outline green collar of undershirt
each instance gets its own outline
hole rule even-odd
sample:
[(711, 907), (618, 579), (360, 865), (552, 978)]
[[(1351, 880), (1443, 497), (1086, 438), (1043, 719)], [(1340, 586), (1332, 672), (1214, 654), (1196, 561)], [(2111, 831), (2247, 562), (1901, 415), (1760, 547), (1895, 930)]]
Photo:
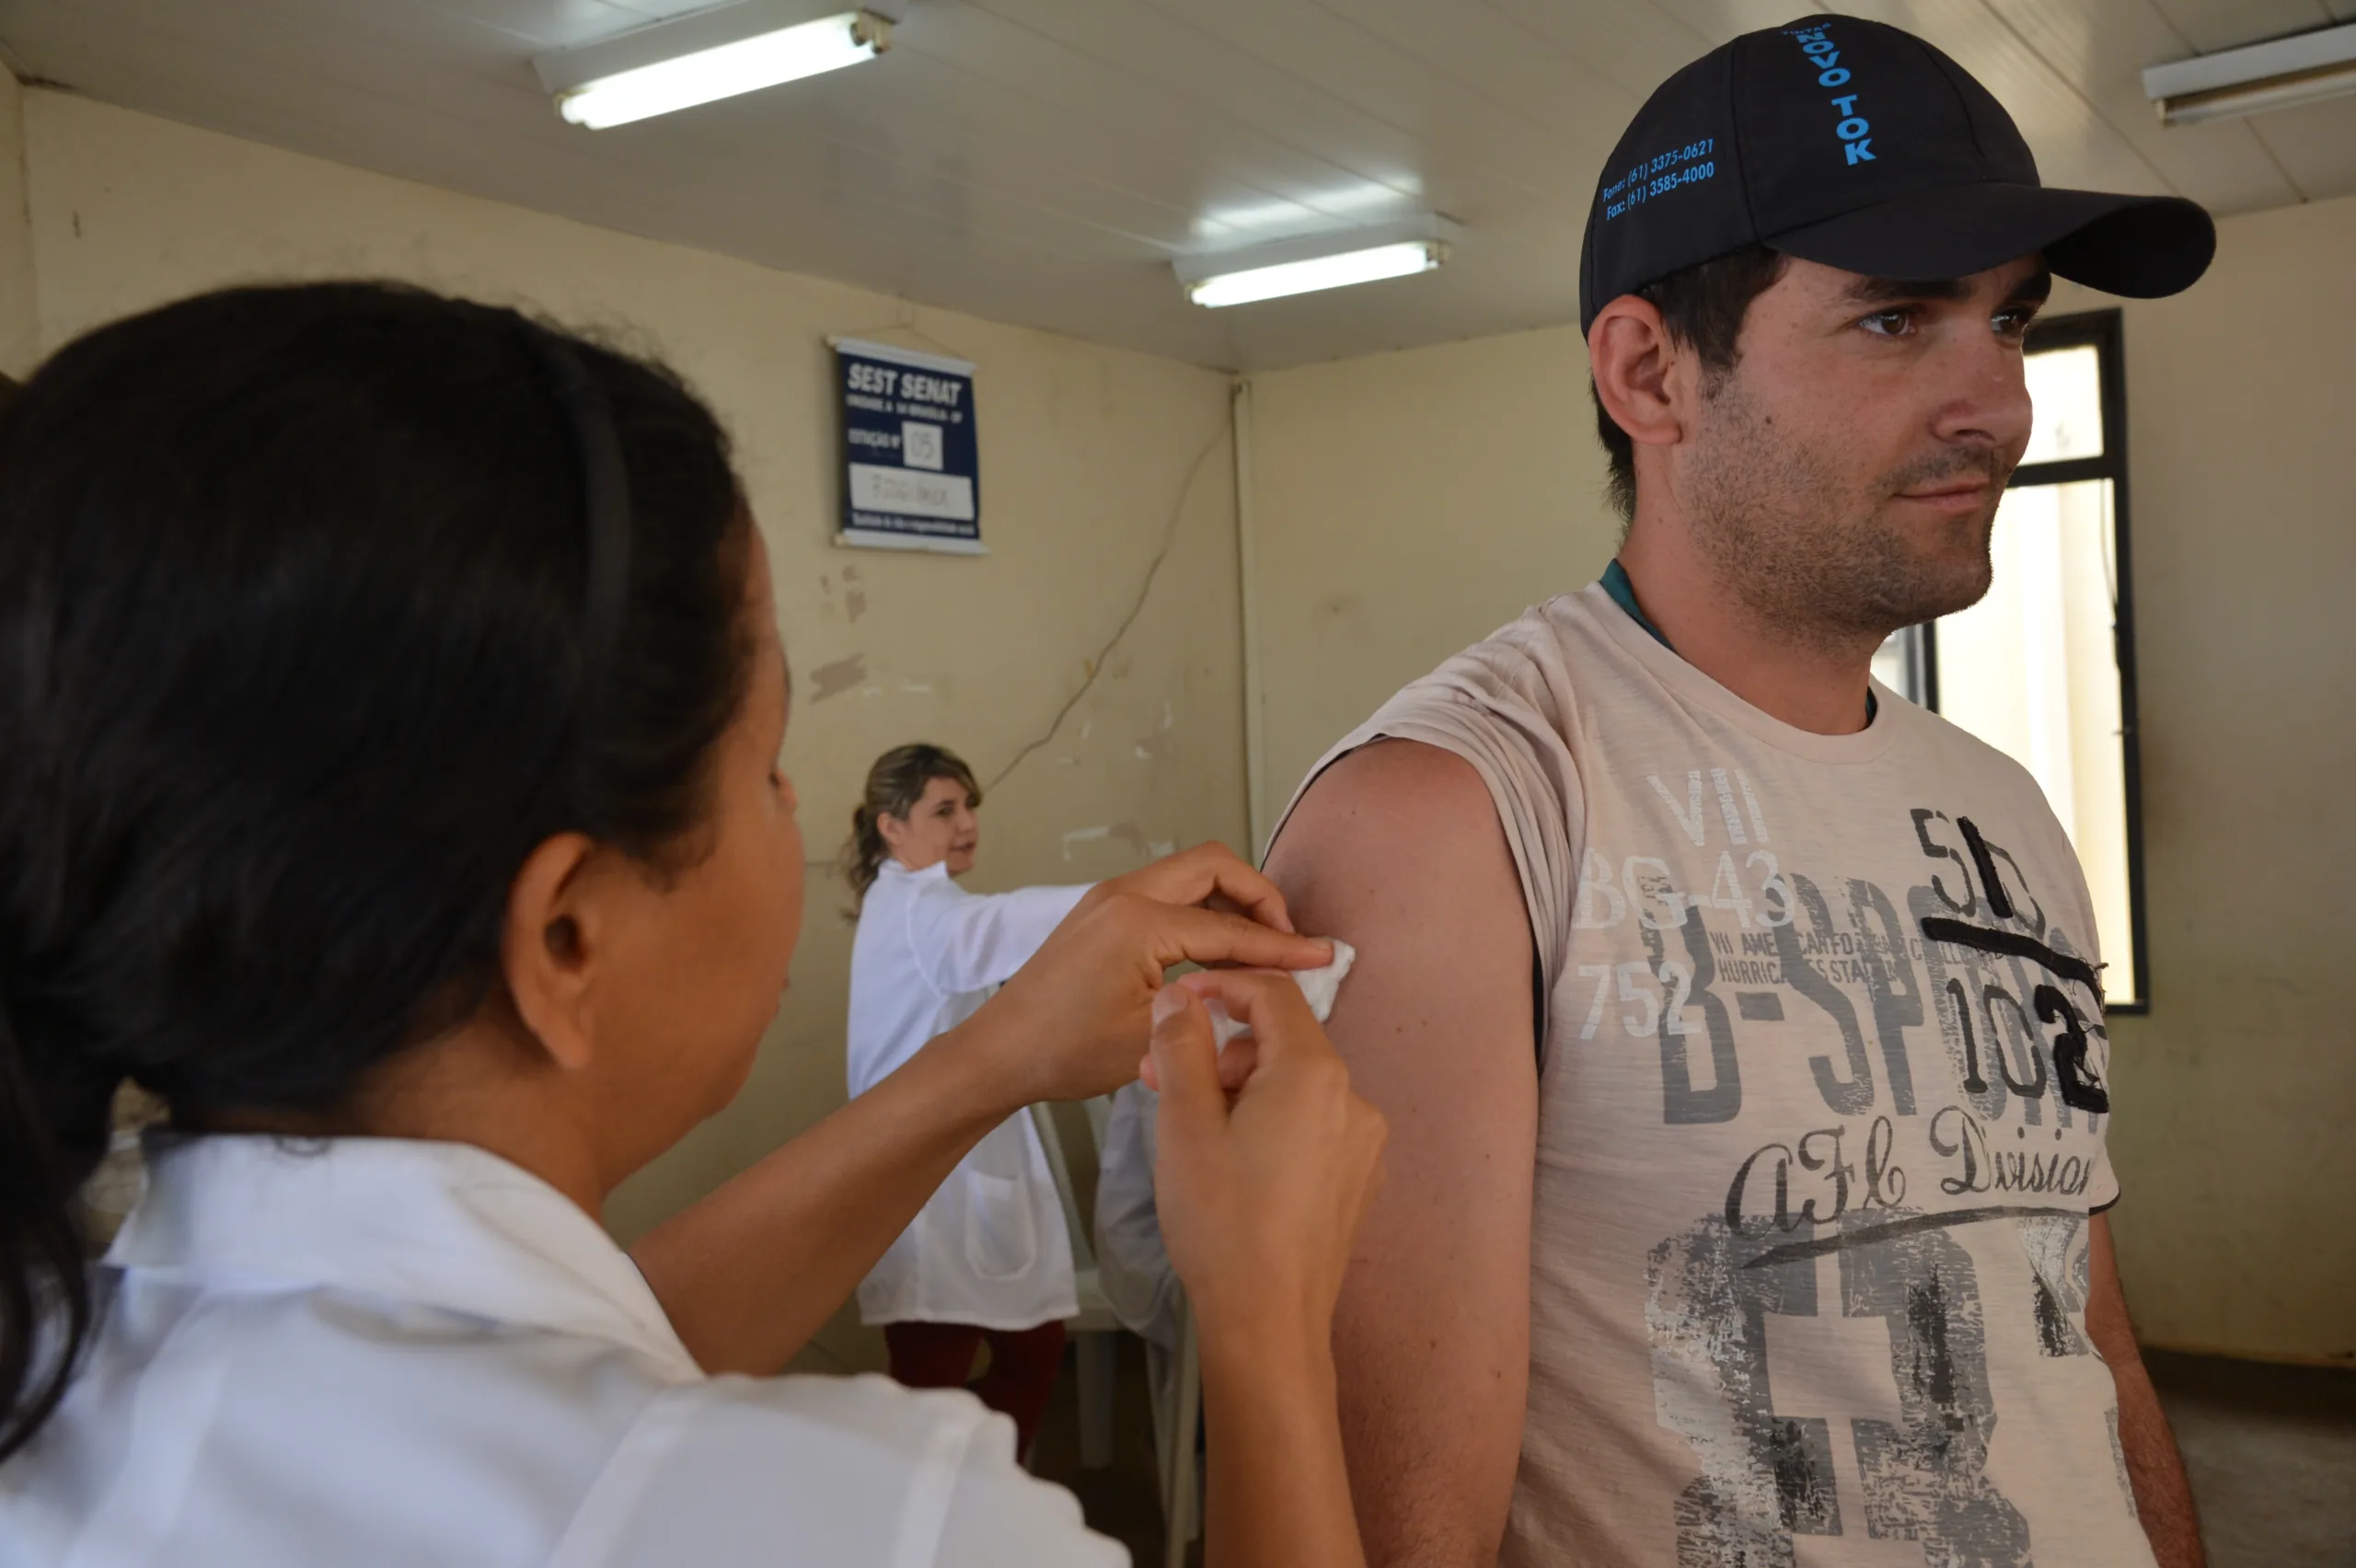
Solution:
[[(1621, 562), (1615, 557), (1606, 568), (1600, 579), (1600, 584), (1611, 598), (1640, 627), (1664, 648), (1675, 651), (1673, 645), (1646, 615), (1637, 601), (1632, 583)], [(1874, 722), (1877, 715), (1877, 698), (1869, 690), (1867, 696), (1868, 727)]]
[(1647, 617), (1636, 599), (1632, 583), (1621, 562), (1614, 557), (1600, 578), (1601, 585), (1613, 601), (1647, 633), (1664, 647), (1675, 651), (1667, 638)]

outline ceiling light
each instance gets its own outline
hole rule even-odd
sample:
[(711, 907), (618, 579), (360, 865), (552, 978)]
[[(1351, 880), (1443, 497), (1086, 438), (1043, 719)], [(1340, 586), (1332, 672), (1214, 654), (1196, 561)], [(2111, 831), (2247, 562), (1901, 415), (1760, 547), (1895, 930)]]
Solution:
[(889, 48), (894, 17), (904, 6), (853, 10), (809, 20), (810, 0), (745, 0), (630, 31), (618, 37), (536, 60), (535, 66), (565, 121), (595, 129), (617, 126), (869, 61)]
[(2165, 125), (2176, 125), (2255, 114), (2356, 94), (2356, 22), (2149, 68), (2142, 79)]
[(1447, 259), (1456, 225), (1441, 218), (1427, 219), (1228, 254), (1182, 259), (1172, 267), (1193, 303), (1207, 307), (1220, 307), (1415, 274), (1438, 268)]

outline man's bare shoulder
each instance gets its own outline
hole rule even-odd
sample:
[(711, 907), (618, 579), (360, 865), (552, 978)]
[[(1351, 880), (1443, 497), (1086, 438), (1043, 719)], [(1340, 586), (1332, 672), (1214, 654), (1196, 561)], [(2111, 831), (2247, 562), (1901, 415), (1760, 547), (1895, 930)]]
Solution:
[(1322, 848), (1373, 836), (1401, 859), (1415, 859), (1501, 833), (1486, 782), (1471, 762), (1444, 747), (1413, 740), (1384, 737), (1334, 761), (1307, 789), (1280, 832), (1271, 860), (1272, 870), (1279, 859), (1297, 859)]
[(1327, 918), (1334, 933), (1355, 940), (1351, 929), (1397, 925), (1447, 947), (1452, 939), (1478, 940), (1499, 932), (1527, 933), (1527, 918), (1515, 863), (1487, 785), (1472, 763), (1442, 747), (1414, 741), (1385, 738), (1338, 759), (1311, 784), (1277, 836), (1268, 860), (1268, 871), (1293, 903)]

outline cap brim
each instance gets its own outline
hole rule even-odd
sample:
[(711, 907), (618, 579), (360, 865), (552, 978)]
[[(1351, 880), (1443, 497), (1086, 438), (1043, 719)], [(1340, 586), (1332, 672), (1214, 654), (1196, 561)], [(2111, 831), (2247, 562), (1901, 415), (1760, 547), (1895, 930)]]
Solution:
[(1872, 276), (1913, 280), (1942, 280), (1969, 276), (2037, 251), (2056, 274), (2111, 294), (2142, 299), (2182, 292), (2200, 278), (2215, 254), (2214, 223), (2201, 206), (2182, 198), (2128, 196), (2006, 183), (1980, 183), (1916, 192), (1763, 239), (1770, 248), (1809, 260)]

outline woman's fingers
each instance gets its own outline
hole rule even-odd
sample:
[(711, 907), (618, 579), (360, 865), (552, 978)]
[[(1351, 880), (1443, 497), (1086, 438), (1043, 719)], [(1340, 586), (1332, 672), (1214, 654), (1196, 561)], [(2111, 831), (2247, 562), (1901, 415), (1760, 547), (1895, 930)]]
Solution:
[(1140, 894), (1126, 893), (1118, 896), (1125, 905), (1124, 917), (1150, 936), (1153, 961), (1165, 969), (1184, 961), (1204, 965), (1236, 964), (1263, 969), (1298, 970), (1318, 968), (1333, 961), (1332, 943), (1279, 930), (1242, 916), (1161, 903)]
[(1217, 1053), (1218, 1077), (1221, 1088), (1231, 1094), (1241, 1090), (1253, 1075), (1258, 1065), (1257, 1042), (1249, 1035), (1231, 1040)]
[[(1252, 1066), (1264, 1068), (1282, 1060), (1337, 1057), (1297, 983), (1288, 974), (1256, 969), (1204, 970), (1183, 977), (1172, 984), (1207, 1001), (1216, 997), (1233, 1019), (1251, 1029), (1254, 1057)], [(1245, 1042), (1239, 1041), (1230, 1046), (1230, 1054)]]
[[(1350, 1089), (1347, 1072), (1289, 974), (1218, 969), (1186, 975), (1157, 997), (1153, 1060), (1162, 1093), (1158, 1191), (1166, 1246), (1195, 1304), (1207, 1340), (1249, 1332), (1265, 1343), (1298, 1348), (1326, 1343), (1351, 1242), (1379, 1168), (1385, 1132), (1381, 1115)], [(1253, 1030), (1215, 1062), (1208, 1056), (1208, 1000)], [(1244, 1078), (1230, 1103), (1227, 1081), (1239, 1072)]]
[(1271, 881), (1223, 845), (1211, 842), (1162, 859), (1117, 880), (1114, 887), (1168, 904), (1202, 905), (1217, 899), (1265, 926), (1289, 934), (1294, 928), (1281, 894)]
[(1158, 1113), (1164, 1136), (1184, 1140), (1189, 1147), (1212, 1135), (1226, 1120), (1226, 1097), (1220, 1079), (1220, 1062), (1207, 1012), (1195, 994), (1173, 986), (1157, 996), (1153, 1008), (1154, 1025), (1149, 1054), (1161, 1102)]
[[(968, 1035), (985, 1042), (1007, 1087), (1031, 1100), (1077, 1099), (1108, 1091), (1138, 1071), (1149, 1003), (1163, 989), (1166, 971), (1182, 963), (1289, 971), (1313, 969), (1333, 962), (1333, 944), (1299, 936), (1289, 928), (1273, 885), (1222, 847), (1209, 845), (1096, 888), (971, 1022)], [(1248, 908), (1250, 915), (1201, 906), (1212, 898)], [(1249, 1073), (1248, 1055), (1226, 1071)]]

